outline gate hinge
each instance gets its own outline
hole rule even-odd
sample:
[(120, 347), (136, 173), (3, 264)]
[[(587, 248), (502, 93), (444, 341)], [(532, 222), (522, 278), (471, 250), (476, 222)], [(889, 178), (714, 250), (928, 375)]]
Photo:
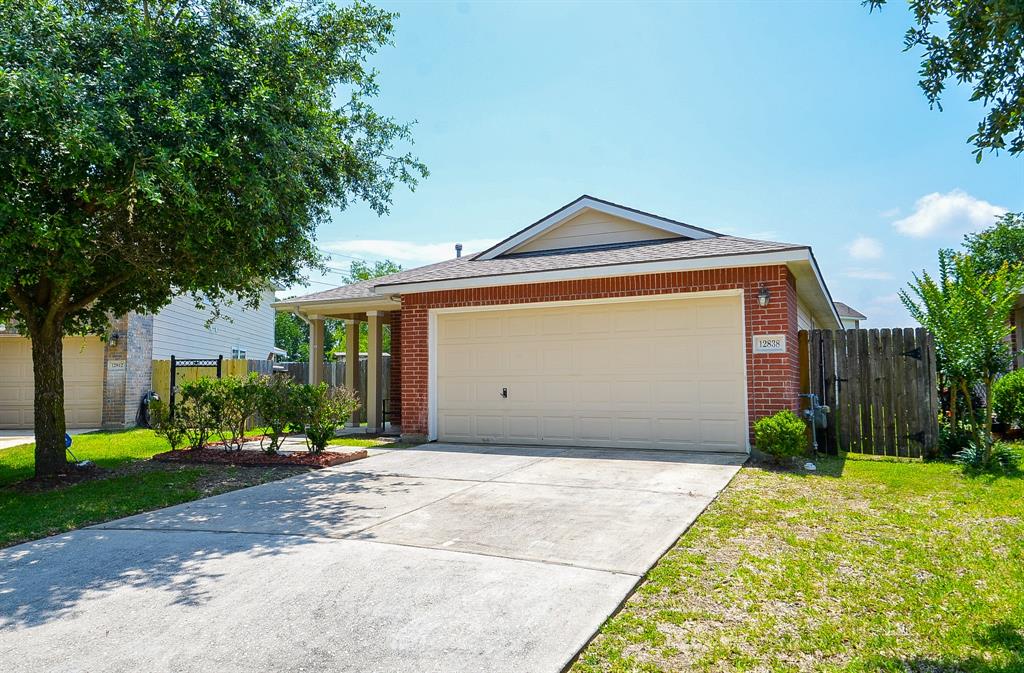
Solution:
[(916, 347), (912, 349), (901, 353), (901, 355), (912, 358), (918, 360), (922, 360), (922, 352), (920, 347)]

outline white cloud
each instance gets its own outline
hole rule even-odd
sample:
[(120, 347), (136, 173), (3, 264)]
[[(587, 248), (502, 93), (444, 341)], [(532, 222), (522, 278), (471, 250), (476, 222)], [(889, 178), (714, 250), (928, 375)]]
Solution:
[(898, 207), (894, 207), (881, 212), (880, 216), (885, 219), (890, 219), (895, 217), (899, 215), (901, 211)]
[(891, 280), (893, 277), (891, 273), (880, 269), (862, 268), (850, 268), (843, 271), (843, 275), (852, 278), (864, 280)]
[(1005, 213), (1006, 209), (974, 197), (960, 189), (955, 189), (945, 194), (935, 193), (927, 194), (916, 201), (914, 212), (908, 216), (892, 223), (897, 231), (904, 235), (920, 238), (946, 233), (959, 234), (979, 229), (991, 225), (995, 218)]
[(870, 237), (862, 236), (852, 241), (847, 247), (848, 252), (852, 258), (861, 260), (878, 259), (882, 257), (884, 253), (882, 244), (876, 239)]
[[(389, 259), (407, 268), (441, 261), (455, 257), (455, 247), (456, 241), (431, 243), (417, 243), (408, 241), (377, 239), (356, 239), (324, 243), (324, 249), (340, 254), (363, 258), (380, 259)], [(462, 241), (464, 255), (482, 251), (497, 243), (499, 239), (473, 239)]]

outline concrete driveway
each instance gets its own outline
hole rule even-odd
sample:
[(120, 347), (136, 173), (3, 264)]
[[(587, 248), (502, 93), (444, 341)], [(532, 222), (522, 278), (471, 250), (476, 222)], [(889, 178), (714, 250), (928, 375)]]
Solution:
[(243, 671), (462, 672), (555, 673), (563, 668), (653, 564), (725, 486), (746, 457), (736, 455), (431, 445), (382, 453), (357, 462), (121, 520), (0, 551), (0, 668), (4, 671)]

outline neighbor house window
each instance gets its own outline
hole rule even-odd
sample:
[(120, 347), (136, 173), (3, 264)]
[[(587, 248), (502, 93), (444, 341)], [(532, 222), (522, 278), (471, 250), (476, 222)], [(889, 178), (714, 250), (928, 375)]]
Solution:
[(247, 350), (237, 347), (232, 349), (232, 359), (247, 359)]

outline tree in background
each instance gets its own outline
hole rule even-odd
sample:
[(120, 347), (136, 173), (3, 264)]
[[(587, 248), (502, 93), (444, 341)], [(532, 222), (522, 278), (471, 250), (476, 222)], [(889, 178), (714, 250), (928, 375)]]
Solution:
[[(992, 386), (997, 376), (1009, 370), (1013, 354), (1007, 338), (1011, 332), (1008, 317), (1024, 282), (1024, 265), (1003, 263), (995, 272), (989, 272), (970, 255), (942, 249), (939, 254), (939, 278), (934, 278), (925, 271), (899, 293), (901, 300), (913, 318), (933, 334), (938, 352), (938, 364), (950, 390), (951, 423), (955, 424), (957, 419), (957, 391), (962, 394), (977, 448), (989, 453), (992, 443)], [(984, 414), (980, 417), (973, 405), (971, 391), (976, 386), (982, 387), (985, 404)]]
[(980, 268), (993, 274), (1005, 263), (1012, 265), (1024, 262), (1024, 213), (1006, 213), (997, 220), (996, 224), (980, 232), (969, 234), (964, 237), (964, 246)]
[[(331, 210), (361, 199), (380, 215), (387, 211), (395, 184), (413, 185), (427, 170), (415, 157), (397, 148), (411, 140), (409, 127), (380, 115), (368, 102), (378, 92), (375, 75), (365, 60), (391, 41), (395, 16), (362, 3), (340, 8), (324, 0), (169, 0), (160, 3), (125, 0), (0, 0), (0, 261), (0, 320), (13, 319), (31, 337), (35, 391), (36, 475), (52, 475), (66, 469), (62, 337), (70, 333), (105, 333), (110, 315), (157, 310), (179, 293), (203, 294), (215, 303), (236, 295), (254, 306), (269, 281), (286, 287), (301, 281), (304, 266), (323, 267), (314, 242), (317, 225), (327, 220)], [(346, 101), (337, 107), (332, 100), (340, 92)]]
[[(309, 360), (309, 324), (292, 314), (278, 312), (275, 321), (275, 345), (287, 351), (287, 360), (304, 362)], [(344, 276), (346, 284), (377, 278), (401, 271), (401, 266), (389, 260), (371, 262), (356, 260), (349, 265), (349, 270)], [(340, 349), (343, 353), (345, 345), (345, 323), (341, 320), (325, 319), (324, 324), (325, 333), (324, 348), (324, 358), (333, 360), (334, 354)], [(360, 352), (367, 352), (368, 329), (366, 323), (360, 325)], [(383, 339), (385, 352), (390, 349), (390, 334), (386, 329)]]
[[(972, 87), (971, 101), (981, 101), (987, 114), (967, 141), (974, 145), (975, 159), (980, 162), (984, 152), (1008, 149), (1012, 156), (1024, 152), (1024, 4), (1019, 0), (908, 0), (917, 25), (907, 30), (905, 37), (905, 51), (923, 46), (924, 56), (921, 63), (919, 84), (931, 106), (942, 110), (941, 98), (949, 79)], [(871, 10), (883, 8), (887, 0), (864, 0)]]

